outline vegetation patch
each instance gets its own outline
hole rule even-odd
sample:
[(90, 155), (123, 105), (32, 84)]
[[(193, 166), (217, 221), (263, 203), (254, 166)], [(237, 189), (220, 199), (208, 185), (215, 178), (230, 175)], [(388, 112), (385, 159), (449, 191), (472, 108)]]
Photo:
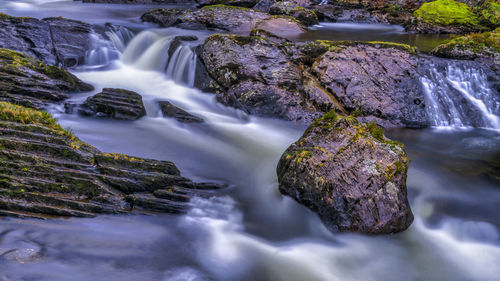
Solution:
[(438, 0), (432, 2), (424, 3), (419, 9), (414, 12), (414, 16), (420, 21), (436, 25), (447, 26), (455, 25), (464, 26), (471, 26), (471, 27), (479, 25), (479, 19), (477, 16), (468, 5), (451, 0)]

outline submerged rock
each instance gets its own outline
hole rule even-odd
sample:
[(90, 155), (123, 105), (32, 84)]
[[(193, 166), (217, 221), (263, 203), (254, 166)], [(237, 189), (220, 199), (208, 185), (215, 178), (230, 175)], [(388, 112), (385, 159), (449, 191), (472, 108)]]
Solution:
[(0, 47), (14, 50), (26, 53), (48, 64), (72, 67), (83, 61), (86, 52), (91, 46), (91, 37), (93, 33), (92, 27), (88, 24), (78, 21), (66, 19), (61, 17), (57, 18), (48, 18), (41, 20), (28, 17), (12, 17), (4, 14), (0, 14)]
[(93, 90), (93, 86), (86, 84), (70, 73), (63, 69), (51, 65), (47, 65), (38, 60), (24, 54), (15, 51), (4, 49), (0, 49), (0, 100), (40, 109), (48, 103), (64, 101), (69, 96), (65, 93), (72, 92), (89, 91)]
[(351, 231), (372, 234), (385, 234), (403, 231), (412, 223), (413, 217), (407, 198), (406, 177), (409, 161), (402, 144), (385, 138), (382, 129), (373, 123), (369, 124), (361, 124), (353, 117), (340, 117), (330, 112), (311, 125), (300, 139), (286, 150), (279, 161), (277, 170), (280, 192), (289, 196), (318, 214), (326, 226), (333, 231)]
[(166, 101), (161, 101), (160, 103), (159, 101), (160, 108), (163, 114), (163, 116), (173, 118), (180, 122), (189, 123), (201, 123), (205, 121), (201, 118), (191, 114), (180, 108)]
[(132, 91), (122, 89), (110, 88), (104, 88), (101, 92), (87, 99), (81, 106), (80, 113), (89, 116), (94, 115), (99, 117), (103, 117), (122, 120), (136, 120), (142, 117), (146, 114), (145, 108), (140, 94)]
[(137, 209), (176, 213), (184, 212), (188, 207), (187, 200), (195, 194), (201, 195), (219, 186), (212, 184), (197, 184), (181, 176), (179, 171), (172, 162), (146, 159), (119, 154), (103, 153), (83, 142), (59, 126), (50, 114), (6, 103), (0, 102), (0, 215), (27, 217), (64, 216), (75, 216), (84, 217), (104, 213), (122, 213)]

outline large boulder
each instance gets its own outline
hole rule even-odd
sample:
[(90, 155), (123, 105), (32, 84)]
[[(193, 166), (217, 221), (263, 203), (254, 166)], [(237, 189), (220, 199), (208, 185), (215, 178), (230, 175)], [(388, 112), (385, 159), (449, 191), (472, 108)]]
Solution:
[(111, 153), (103, 153), (81, 141), (69, 132), (61, 128), (48, 113), (0, 102), (0, 215), (43, 218), (57, 216), (72, 216), (85, 217), (103, 213), (122, 213), (137, 210), (144, 210), (175, 213), (185, 212), (189, 207), (187, 201), (194, 195), (199, 196), (218, 186), (211, 184), (195, 183), (180, 175), (179, 171), (172, 162), (146, 159)]
[(471, 34), (455, 38), (444, 44), (438, 46), (431, 52), (436, 56), (455, 59), (464, 59), (491, 58), (500, 60), (500, 28), (498, 28), (492, 32), (488, 32), (476, 34)]
[(207, 71), (224, 90), (218, 96), (218, 100), (223, 103), (243, 110), (256, 115), (281, 118), (287, 120), (309, 123), (320, 115), (322, 110), (330, 110), (336, 107), (331, 95), (317, 83), (313, 77), (302, 69), (299, 64), (294, 63), (289, 56), (279, 45), (264, 37), (254, 36), (240, 36), (216, 34), (207, 38), (202, 48), (200, 56), (205, 66)]
[(51, 65), (47, 65), (36, 59), (18, 52), (6, 49), (0, 49), (0, 100), (40, 109), (49, 103), (60, 102), (69, 97), (66, 93), (70, 92), (93, 91), (93, 86), (85, 83), (70, 73), (63, 69)]
[(141, 95), (135, 92), (127, 90), (114, 88), (104, 88), (100, 93), (88, 98), (81, 106), (79, 112), (85, 115), (103, 117), (121, 120), (136, 120), (144, 116), (146, 112)]
[(0, 14), (0, 48), (5, 48), (23, 52), (36, 58), (48, 64), (70, 67), (74, 66), (83, 61), (86, 53), (91, 47), (92, 41), (93, 30), (91, 26), (82, 22), (61, 18), (48, 18), (41, 20), (28, 17), (12, 17), (4, 14)]
[(372, 234), (385, 234), (403, 231), (411, 224), (413, 217), (407, 198), (406, 177), (409, 161), (402, 144), (385, 138), (382, 129), (373, 123), (369, 124), (361, 124), (353, 117), (341, 117), (331, 113), (327, 113), (308, 128), (302, 137), (285, 151), (278, 164), (277, 170), (280, 192), (293, 198), (318, 214), (326, 226), (333, 231), (351, 231)]
[(222, 89), (217, 91), (219, 102), (247, 111), (252, 114), (303, 122), (308, 124), (319, 115), (335, 108), (338, 112), (357, 114), (367, 121), (374, 120), (385, 127), (412, 127), (417, 128), (429, 126), (429, 121), (425, 109), (425, 101), (417, 71), (419, 63), (426, 63), (425, 59), (420, 62), (415, 49), (407, 45), (383, 42), (342, 42), (320, 41), (304, 43), (292, 43), (262, 30), (254, 30), (251, 36), (213, 35), (206, 40), (199, 53), (207, 72)]
[(312, 66), (312, 71), (324, 87), (331, 92), (347, 111), (356, 113), (363, 116), (369, 116), (388, 121), (384, 126), (425, 127), (429, 125), (428, 119), (425, 109), (424, 99), (417, 73), (418, 59), (411, 47), (404, 45), (382, 42), (366, 42), (362, 43), (346, 42), (321, 42), (325, 44), (330, 44), (330, 50), (318, 58)]

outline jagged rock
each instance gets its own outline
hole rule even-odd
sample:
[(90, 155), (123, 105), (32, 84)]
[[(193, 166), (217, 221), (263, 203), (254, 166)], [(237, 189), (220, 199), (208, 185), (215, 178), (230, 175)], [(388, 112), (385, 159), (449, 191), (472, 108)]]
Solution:
[(86, 51), (91, 47), (91, 37), (93, 30), (90, 25), (77, 21), (61, 18), (47, 18), (42, 20), (26, 17), (12, 17), (4, 14), (0, 14), (0, 47), (23, 52), (36, 58), (48, 64), (72, 67), (83, 61)]
[(152, 160), (118, 154), (103, 153), (84, 143), (67, 131), (63, 130), (49, 114), (6, 103), (0, 102), (0, 215), (43, 218), (43, 215), (60, 216), (92, 216), (102, 213), (122, 213), (137, 209), (175, 213), (184, 212), (188, 207), (187, 200), (194, 195), (202, 195), (219, 186), (213, 184), (197, 184), (181, 176), (179, 171), (172, 162)]
[(248, 35), (258, 22), (271, 17), (269, 14), (250, 9), (223, 5), (215, 5), (211, 6), (206, 6), (197, 11), (186, 14), (179, 18), (179, 23), (177, 26), (181, 28), (194, 29), (217, 29), (238, 34), (244, 34)]
[(406, 177), (409, 161), (402, 144), (385, 138), (382, 129), (373, 123), (369, 124), (361, 124), (353, 117), (340, 117), (328, 112), (324, 117), (317, 120), (309, 127), (301, 138), (286, 150), (279, 161), (277, 170), (280, 192), (293, 198), (318, 214), (326, 226), (333, 231), (351, 231), (372, 234), (385, 234), (403, 231), (412, 223), (413, 217), (407, 198)]
[(173, 118), (180, 122), (189, 123), (201, 123), (205, 121), (201, 118), (191, 114), (180, 108), (166, 101), (161, 101), (160, 103), (159, 101), (160, 108), (163, 114), (163, 116)]
[(444, 44), (437, 46), (432, 52), (432, 54), (441, 57), (456, 59), (465, 59), (488, 58), (494, 58), (500, 61), (500, 28), (498, 28), (491, 32), (476, 34), (472, 34), (455, 38)]
[(243, 7), (250, 8), (256, 5), (258, 1), (259, 0), (196, 0), (199, 6), (206, 6), (219, 4), (226, 5)]
[(65, 70), (55, 66), (47, 65), (38, 60), (24, 54), (15, 51), (4, 49), (0, 49), (0, 101), (5, 101), (39, 109), (49, 103), (62, 101), (68, 97), (67, 92), (72, 92), (89, 91), (93, 90), (93, 86), (86, 84), (70, 73)]
[(312, 72), (319, 80), (322, 85), (331, 92), (343, 107), (350, 112), (357, 112), (364, 116), (371, 116), (390, 121), (394, 126), (415, 127), (425, 127), (429, 125), (428, 117), (425, 111), (424, 97), (421, 90), (417, 72), (418, 60), (409, 46), (381, 42), (363, 43), (350, 43), (346, 45), (342, 43), (322, 42), (326, 44), (333, 44), (339, 46), (331, 46), (331, 50), (318, 58), (312, 66)]
[(313, 10), (306, 9), (292, 2), (286, 1), (284, 2), (277, 2), (270, 7), (269, 13), (273, 15), (283, 15), (290, 16), (295, 18), (303, 24), (307, 26), (311, 25), (318, 24), (318, 18)]
[(363, 117), (369, 117), (384, 126), (425, 127), (430, 124), (425, 109), (425, 98), (422, 93), (417, 68), (419, 59), (414, 48), (407, 45), (383, 42), (339, 42), (321, 41), (305, 43), (294, 43), (269, 38), (266, 32), (256, 30), (251, 33), (265, 37), (250, 36), (213, 35), (206, 40), (200, 53), (200, 57), (210, 75), (223, 89), (218, 92), (218, 101), (253, 114), (309, 123), (319, 115), (333, 109), (345, 113), (355, 113)]
[(81, 109), (79, 111), (82, 115), (103, 117), (122, 120), (136, 120), (142, 117), (146, 114), (145, 108), (140, 94), (132, 91), (122, 89), (110, 88), (104, 88), (101, 92), (89, 98), (81, 105)]
[(278, 45), (263, 37), (247, 36), (239, 36), (216, 34), (209, 37), (203, 45), (200, 56), (206, 67), (207, 71), (224, 90), (217, 98), (220, 102), (246, 111), (256, 115), (267, 116), (308, 123), (319, 116), (321, 111), (335, 109), (335, 103), (331, 95), (317, 83), (307, 83), (310, 79), (314, 80), (308, 73), (303, 71), (299, 65), (291, 61), (287, 53), (280, 49)]
[(165, 9), (160, 8), (156, 9), (153, 9), (145, 13), (141, 17), (142, 22), (151, 22), (157, 24), (161, 27), (168, 27), (174, 25), (180, 17), (186, 13), (190, 12), (190, 10), (182, 9)]

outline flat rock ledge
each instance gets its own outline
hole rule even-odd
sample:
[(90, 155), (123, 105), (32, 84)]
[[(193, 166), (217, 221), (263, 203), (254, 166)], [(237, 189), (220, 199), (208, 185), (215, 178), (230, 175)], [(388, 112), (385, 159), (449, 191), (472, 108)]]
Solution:
[(81, 106), (79, 113), (89, 116), (94, 116), (114, 119), (123, 120), (136, 120), (146, 115), (146, 111), (142, 99), (141, 95), (135, 92), (123, 89), (113, 88), (104, 88), (101, 92), (87, 99)]
[(414, 219), (407, 199), (406, 178), (409, 161), (402, 144), (385, 138), (383, 130), (374, 123), (362, 124), (353, 116), (346, 117), (336, 116), (334, 112), (329, 112), (312, 124), (298, 141), (294, 143), (285, 151), (280, 160), (277, 169), (280, 193), (291, 197), (319, 215), (326, 227), (333, 231), (350, 231), (371, 234), (385, 234), (399, 232), (407, 229)]
[(90, 217), (99, 214), (109, 214), (126, 213), (134, 210), (173, 213), (184, 213), (189, 207), (189, 199), (194, 195), (203, 196), (220, 187), (214, 184), (196, 183), (180, 175), (179, 171), (172, 162), (152, 160), (112, 153), (104, 153), (83, 142), (61, 127), (50, 114), (0, 101), (0, 215), (41, 218), (72, 216), (77, 217)]
[(95, 88), (91, 85), (85, 83), (69, 72), (61, 68), (54, 66), (45, 64), (39, 60), (22, 53), (6, 49), (0, 49), (0, 101), (10, 102), (23, 105), (28, 107), (40, 109), (49, 103), (60, 102), (69, 97), (67, 93), (91, 91)]

